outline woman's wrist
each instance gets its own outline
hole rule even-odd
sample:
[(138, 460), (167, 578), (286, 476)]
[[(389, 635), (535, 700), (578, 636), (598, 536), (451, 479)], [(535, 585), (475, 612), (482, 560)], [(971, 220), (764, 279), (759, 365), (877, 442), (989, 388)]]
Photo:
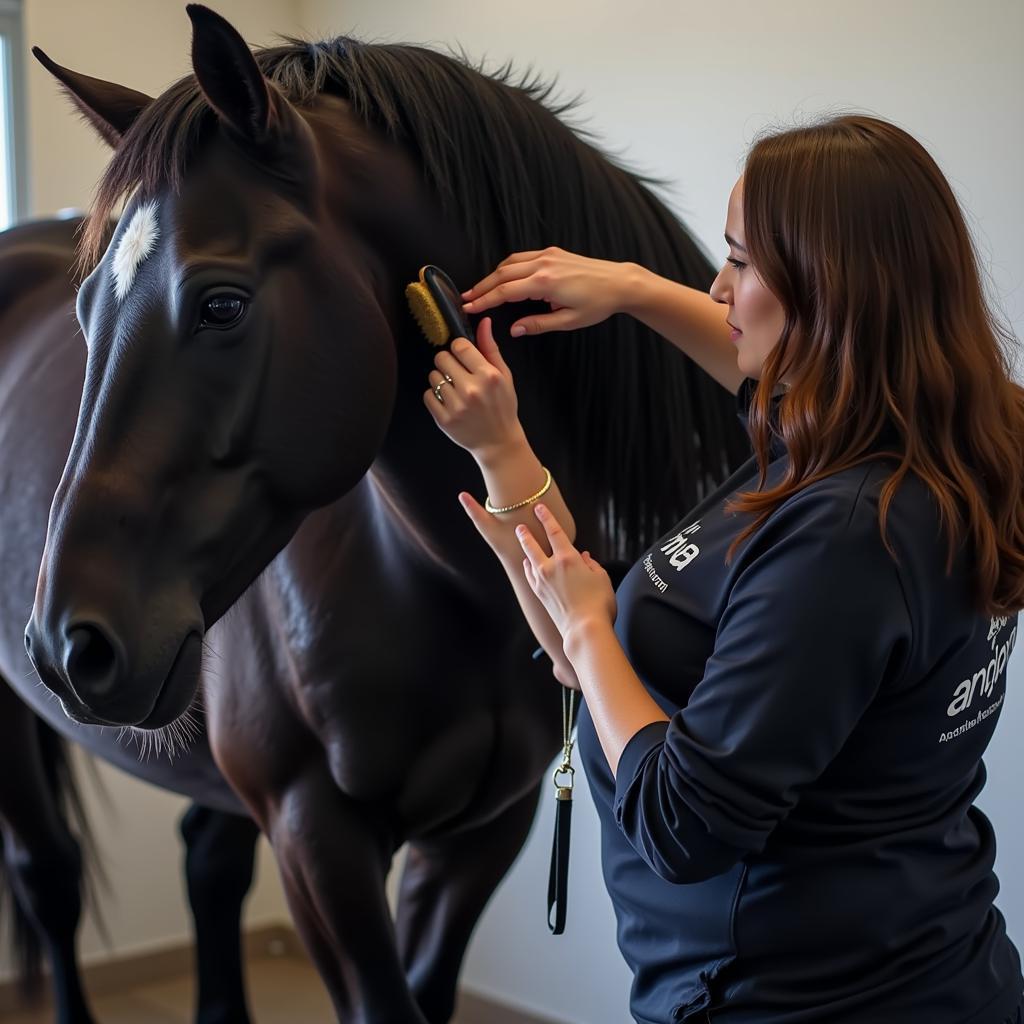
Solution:
[(578, 675), (580, 663), (586, 661), (594, 647), (606, 641), (609, 636), (614, 636), (614, 624), (608, 617), (593, 615), (569, 623), (563, 636), (563, 652)]
[(661, 279), (651, 271), (641, 265), (633, 263), (623, 263), (619, 297), (616, 303), (617, 311), (641, 320), (644, 312), (649, 309), (652, 301), (652, 294), (657, 283)]
[(516, 427), (511, 431), (507, 437), (475, 449), (471, 453), (481, 470), (485, 473), (494, 473), (500, 470), (501, 466), (512, 461), (518, 461), (526, 455), (533, 454), (521, 424), (517, 423)]
[[(517, 435), (510, 435), (505, 441), (475, 450), (473, 454), (482, 475), (490, 506), (501, 509), (521, 503), (537, 494), (546, 487), (548, 476), (547, 472), (526, 438), (525, 433), (520, 430)], [(499, 517), (510, 526), (523, 520), (535, 522), (531, 505), (525, 505), (507, 513), (499, 513)]]

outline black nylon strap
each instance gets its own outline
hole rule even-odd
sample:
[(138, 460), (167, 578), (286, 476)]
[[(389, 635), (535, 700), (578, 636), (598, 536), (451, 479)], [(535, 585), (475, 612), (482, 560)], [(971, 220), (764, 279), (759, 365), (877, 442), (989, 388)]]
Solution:
[(548, 888), (548, 925), (553, 935), (561, 935), (564, 931), (566, 916), (570, 834), (572, 805), (571, 790), (560, 790), (556, 803), (556, 814)]

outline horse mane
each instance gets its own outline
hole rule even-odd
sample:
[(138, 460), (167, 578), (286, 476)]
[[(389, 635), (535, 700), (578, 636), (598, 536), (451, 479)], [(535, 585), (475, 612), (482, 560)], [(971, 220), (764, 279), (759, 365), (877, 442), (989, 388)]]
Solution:
[[(552, 102), (554, 84), (529, 74), (516, 79), (509, 64), (489, 74), (465, 60), (417, 46), (367, 43), (342, 37), (319, 42), (293, 40), (253, 52), (261, 71), (299, 108), (326, 91), (344, 96), (360, 118), (412, 153), (442, 205), (465, 226), (482, 272), (512, 252), (555, 246), (594, 257), (635, 262), (669, 278), (707, 289), (714, 275), (709, 262), (677, 219), (651, 190), (652, 180), (630, 172), (587, 140), (587, 133), (560, 120), (576, 104)], [(632, 559), (750, 454), (749, 440), (736, 419), (734, 397), (635, 319), (617, 315), (596, 328), (505, 345), (505, 354), (519, 381), (522, 418), (529, 433), (557, 437), (565, 457), (543, 455), (576, 508), (594, 509), (603, 541), (594, 547), (600, 557)], [(191, 160), (217, 119), (191, 74), (175, 83), (144, 109), (122, 139), (99, 184), (79, 252), (85, 265), (99, 258), (101, 229), (118, 203), (137, 190), (143, 195), (178, 188)]]

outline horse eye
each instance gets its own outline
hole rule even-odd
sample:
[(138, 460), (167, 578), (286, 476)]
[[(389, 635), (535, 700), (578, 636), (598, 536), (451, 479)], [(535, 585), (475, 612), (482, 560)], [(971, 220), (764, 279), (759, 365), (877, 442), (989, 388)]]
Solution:
[(209, 327), (222, 329), (233, 326), (242, 318), (247, 307), (247, 301), (241, 296), (231, 293), (212, 296), (204, 301), (201, 308), (200, 323), (201, 328)]

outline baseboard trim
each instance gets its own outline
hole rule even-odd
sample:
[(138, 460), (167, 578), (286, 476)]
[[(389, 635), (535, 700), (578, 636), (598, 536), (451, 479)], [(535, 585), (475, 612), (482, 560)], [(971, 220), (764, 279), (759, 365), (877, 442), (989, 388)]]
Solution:
[[(165, 981), (192, 971), (193, 948), (190, 943), (181, 943), (148, 952), (115, 956), (83, 966), (83, 981), (90, 995), (96, 997), (120, 993), (127, 990)], [(559, 1024), (551, 1019), (533, 1016), (474, 992), (461, 991), (458, 1002), (459, 1024)], [(288, 924), (270, 924), (247, 930), (242, 936), (247, 960), (284, 956), (306, 959), (306, 954), (294, 929)], [(20, 995), (16, 981), (0, 981), (0, 1015), (24, 1011), (27, 1005)], [(33, 1006), (47, 1007), (50, 1001), (47, 995)]]

